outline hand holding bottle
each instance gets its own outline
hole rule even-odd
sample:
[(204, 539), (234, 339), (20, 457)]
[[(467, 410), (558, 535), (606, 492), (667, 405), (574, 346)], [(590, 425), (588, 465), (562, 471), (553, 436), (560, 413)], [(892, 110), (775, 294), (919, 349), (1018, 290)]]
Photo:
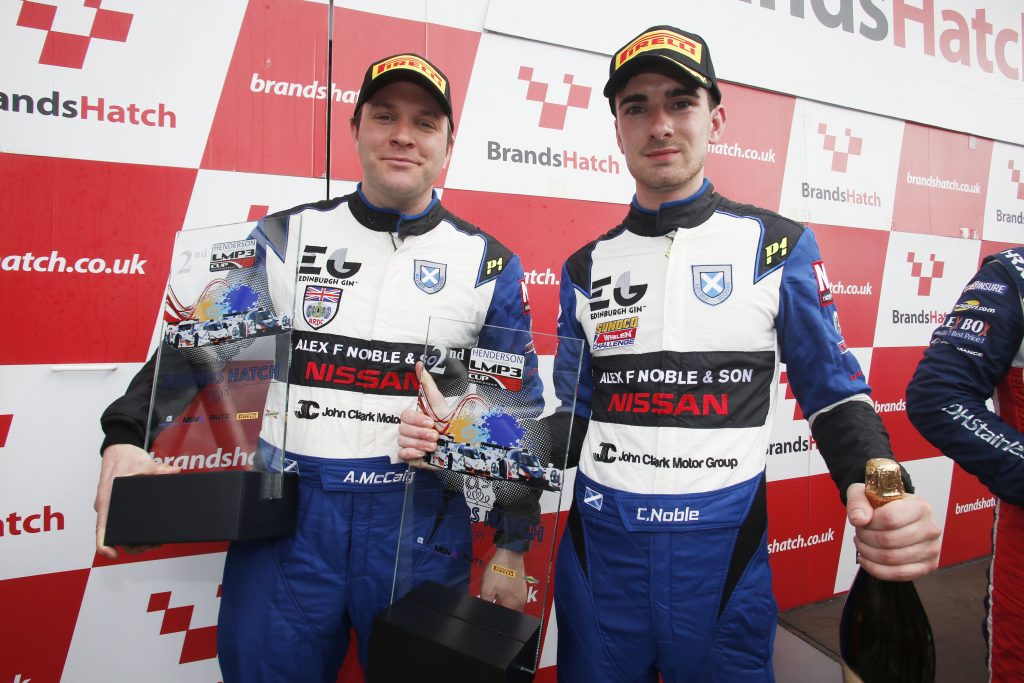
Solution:
[[(858, 560), (861, 564), (846, 599), (840, 621), (840, 647), (843, 663), (843, 675), (845, 683), (933, 683), (935, 674), (935, 656), (934, 641), (926, 613), (911, 579), (918, 570), (930, 571), (930, 537), (931, 509), (925, 500), (923, 508), (905, 495), (899, 465), (891, 459), (872, 459), (866, 464), (866, 484), (848, 490), (848, 510), (852, 524), (854, 512), (862, 524), (857, 530)], [(869, 563), (883, 574), (893, 574), (893, 580), (878, 578), (867, 571)], [(860, 551), (861, 547), (878, 559), (867, 559)], [(868, 504), (868, 511), (862, 508), (858, 496)], [(860, 537), (862, 531), (873, 544)]]
[(938, 566), (941, 530), (934, 517), (931, 505), (925, 498), (906, 493), (902, 499), (874, 509), (865, 493), (865, 484), (853, 484), (847, 490), (847, 513), (849, 521), (856, 529), (855, 542), (859, 562), (869, 573), (878, 578), (891, 581), (909, 581), (928, 574)]

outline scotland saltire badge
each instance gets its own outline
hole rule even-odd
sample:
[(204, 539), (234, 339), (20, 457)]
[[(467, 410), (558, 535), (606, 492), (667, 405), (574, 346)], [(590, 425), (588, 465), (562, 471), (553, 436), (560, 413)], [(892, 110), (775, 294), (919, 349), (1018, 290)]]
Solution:
[(709, 305), (715, 306), (725, 301), (730, 295), (733, 289), (731, 265), (696, 265), (692, 267), (693, 290), (698, 299)]
[(438, 292), (444, 287), (446, 280), (446, 264), (416, 259), (414, 262), (414, 281), (417, 287), (428, 294), (433, 294)]
[(318, 329), (329, 323), (336, 315), (340, 307), (340, 300), (342, 293), (342, 289), (338, 288), (310, 285), (306, 285), (302, 310), (304, 320), (314, 329)]

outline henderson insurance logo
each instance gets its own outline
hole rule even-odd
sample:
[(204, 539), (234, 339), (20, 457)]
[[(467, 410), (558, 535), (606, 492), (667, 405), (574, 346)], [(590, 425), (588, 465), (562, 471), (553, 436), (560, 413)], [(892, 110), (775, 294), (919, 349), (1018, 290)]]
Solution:
[[(965, 16), (954, 9), (936, 7), (934, 0), (861, 0), (857, 2), (828, 3), (817, 0), (806, 2), (799, 0), (778, 3), (762, 0), (756, 3), (763, 10), (788, 11), (792, 17), (802, 20), (812, 19), (828, 29), (839, 29), (852, 35), (876, 42), (890, 43), (897, 47), (907, 49), (907, 35), (911, 36), (916, 49), (923, 49), (924, 54), (932, 58), (940, 57), (947, 62), (1016, 81), (1024, 80), (1024, 69), (1019, 68), (1022, 60), (1024, 12), (1009, 25), (995, 25), (989, 21), (985, 7), (975, 8), (973, 15)], [(754, 0), (738, 0), (746, 5), (754, 4)]]
[[(126, 43), (134, 15), (101, 8), (102, 0), (82, 0), (81, 6), (64, 5), (56, 6), (28, 0), (24, 0), (16, 25), (24, 29), (44, 31), (46, 35), (38, 62), (42, 65), (82, 70), (92, 40), (103, 40)], [(0, 112), (6, 112), (59, 118), (89, 120), (107, 123), (164, 128), (177, 128), (177, 115), (164, 103), (148, 104), (114, 101), (102, 96), (90, 95), (68, 95), (57, 90), (46, 93), (23, 93), (5, 92), (0, 85)], [(54, 30), (54, 22), (59, 13), (60, 17), (69, 16), (68, 23), (90, 26), (87, 35)]]
[[(599, 156), (576, 150), (569, 149), (553, 150), (549, 145), (542, 149), (508, 146), (494, 140), (487, 140), (487, 160), (547, 167), (558, 169), (590, 173), (620, 175), (621, 171), (619, 162), (610, 154)], [(534, 79), (534, 67), (521, 66), (516, 79), (528, 83), (525, 95), (525, 100), (542, 103), (537, 127), (553, 130), (564, 130), (569, 109), (589, 109), (592, 88), (574, 83), (574, 74), (563, 75), (563, 83), (570, 87), (564, 104), (548, 100), (549, 84)]]
[[(864, 139), (854, 135), (851, 128), (845, 128), (842, 134), (831, 133), (827, 123), (818, 123), (817, 133), (821, 138), (822, 150), (830, 154), (830, 168), (832, 172), (846, 174), (851, 157), (861, 157)], [(877, 191), (860, 191), (853, 187), (838, 185), (831, 187), (818, 187), (804, 181), (801, 185), (801, 197), (836, 203), (881, 207), (882, 198)]]

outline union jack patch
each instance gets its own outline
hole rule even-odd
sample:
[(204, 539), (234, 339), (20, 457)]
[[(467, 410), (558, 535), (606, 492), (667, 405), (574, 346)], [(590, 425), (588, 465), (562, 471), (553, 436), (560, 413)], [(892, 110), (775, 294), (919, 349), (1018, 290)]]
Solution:
[(305, 291), (302, 312), (304, 320), (314, 329), (318, 329), (329, 323), (336, 315), (340, 307), (340, 300), (342, 293), (342, 288), (307, 285)]

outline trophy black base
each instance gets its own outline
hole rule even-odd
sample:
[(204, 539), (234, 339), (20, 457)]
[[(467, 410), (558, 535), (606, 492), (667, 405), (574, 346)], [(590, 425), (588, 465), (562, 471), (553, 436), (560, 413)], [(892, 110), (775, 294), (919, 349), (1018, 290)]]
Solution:
[(375, 617), (370, 645), (367, 678), (371, 683), (411, 680), (426, 682), (474, 681), (480, 683), (515, 683), (531, 681), (540, 634), (540, 619), (472, 597), (463, 591), (429, 581), (419, 585)]
[(113, 482), (105, 536), (105, 545), (148, 545), (170, 543), (246, 540), (288, 535), (294, 532), (297, 520), (298, 475), (294, 473), (270, 473), (234, 470), (116, 477)]

